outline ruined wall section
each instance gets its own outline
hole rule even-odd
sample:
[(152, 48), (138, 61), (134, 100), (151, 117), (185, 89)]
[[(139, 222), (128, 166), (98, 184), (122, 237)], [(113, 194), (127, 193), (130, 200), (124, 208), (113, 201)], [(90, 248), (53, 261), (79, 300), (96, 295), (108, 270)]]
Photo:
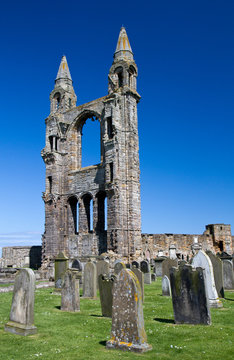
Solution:
[(34, 269), (38, 269), (41, 265), (41, 246), (16, 246), (12, 247), (3, 247), (2, 250), (2, 257), (0, 260), (0, 267), (4, 268), (11, 267), (15, 268), (30, 267)]

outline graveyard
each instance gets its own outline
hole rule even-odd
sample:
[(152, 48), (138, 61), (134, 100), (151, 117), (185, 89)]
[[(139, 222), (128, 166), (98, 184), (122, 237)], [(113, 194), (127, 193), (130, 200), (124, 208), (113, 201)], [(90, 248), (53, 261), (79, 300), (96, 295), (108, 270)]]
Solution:
[(233, 345), (234, 291), (225, 291), (225, 297), (222, 301), (223, 308), (211, 308), (212, 323), (208, 326), (204, 325), (176, 325), (174, 321), (172, 299), (168, 296), (162, 296), (161, 278), (159, 276), (156, 281), (144, 286), (144, 302), (143, 307), (145, 328), (148, 343), (152, 346), (152, 350), (142, 354), (133, 353), (129, 351), (113, 350), (106, 350), (106, 342), (110, 339), (111, 325), (111, 318), (102, 316), (100, 301), (98, 291), (96, 299), (84, 298), (80, 289), (80, 312), (67, 312), (61, 311), (61, 295), (57, 295), (54, 288), (36, 289), (35, 296), (34, 321), (37, 328), (37, 333), (29, 336), (19, 336), (4, 331), (4, 324), (8, 322), (11, 304), (12, 292), (0, 293), (0, 337), (1, 359), (48, 359), (120, 359), (133, 359), (137, 357), (144, 359), (192, 359), (196, 358), (207, 359), (232, 359), (234, 354)]

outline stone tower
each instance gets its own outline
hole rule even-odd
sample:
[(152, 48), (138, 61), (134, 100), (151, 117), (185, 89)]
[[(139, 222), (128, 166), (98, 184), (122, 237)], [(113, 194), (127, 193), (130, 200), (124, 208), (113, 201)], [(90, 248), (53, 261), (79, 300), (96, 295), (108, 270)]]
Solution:
[[(44, 265), (53, 259), (61, 251), (71, 259), (82, 256), (97, 255), (111, 250), (123, 256), (131, 256), (137, 253), (141, 246), (141, 217), (139, 172), (139, 157), (137, 107), (140, 97), (136, 89), (137, 68), (125, 28), (121, 27), (120, 32), (112, 66), (108, 78), (108, 95), (77, 107), (76, 98), (66, 57), (63, 56), (55, 82), (55, 86), (50, 96), (51, 108), (50, 114), (46, 121), (46, 144), (41, 153), (46, 166), (46, 187), (43, 197), (45, 204), (45, 232), (43, 236), (43, 259)], [(101, 160), (99, 164), (86, 167), (82, 167), (82, 129), (86, 120), (91, 119), (100, 123)]]

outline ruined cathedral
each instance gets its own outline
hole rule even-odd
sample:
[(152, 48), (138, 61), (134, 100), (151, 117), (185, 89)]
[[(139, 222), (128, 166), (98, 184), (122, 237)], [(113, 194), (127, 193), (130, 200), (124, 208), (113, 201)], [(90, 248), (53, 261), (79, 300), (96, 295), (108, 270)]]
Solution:
[[(108, 75), (108, 94), (103, 97), (81, 105), (76, 106), (76, 96), (66, 57), (62, 57), (56, 79), (54, 88), (50, 95), (50, 114), (46, 120), (46, 144), (41, 154), (46, 166), (46, 186), (43, 198), (45, 205), (45, 230), (42, 240), (42, 263), (45, 267), (52, 263), (55, 257), (61, 252), (70, 259), (92, 256), (97, 256), (106, 252), (118, 255), (128, 260), (136, 258), (154, 258), (160, 254), (168, 256), (171, 245), (175, 250), (178, 257), (190, 256), (194, 245), (217, 252), (225, 251), (232, 253), (233, 239), (230, 225), (220, 224), (208, 224), (203, 234), (199, 235), (173, 234), (141, 234), (141, 213), (139, 156), (137, 107), (140, 97), (137, 91), (137, 68), (125, 28), (121, 27), (113, 62)], [(100, 140), (101, 156), (100, 163), (86, 167), (82, 167), (82, 129), (88, 118), (98, 122), (100, 126)]]
[[(132, 256), (141, 248), (141, 211), (140, 196), (137, 105), (140, 99), (137, 89), (137, 68), (125, 29), (121, 27), (113, 62), (108, 75), (108, 95), (80, 106), (76, 106), (76, 96), (66, 57), (62, 58), (55, 82), (54, 90), (50, 93), (50, 114), (46, 121), (46, 144), (41, 153), (46, 166), (46, 187), (43, 197), (45, 205), (45, 232), (43, 236), (42, 251), (42, 261), (53, 259), (60, 251), (70, 258), (89, 255), (98, 255), (111, 250), (123, 256)], [(100, 123), (101, 160), (99, 164), (86, 167), (82, 167), (82, 130), (85, 123), (89, 118)]]

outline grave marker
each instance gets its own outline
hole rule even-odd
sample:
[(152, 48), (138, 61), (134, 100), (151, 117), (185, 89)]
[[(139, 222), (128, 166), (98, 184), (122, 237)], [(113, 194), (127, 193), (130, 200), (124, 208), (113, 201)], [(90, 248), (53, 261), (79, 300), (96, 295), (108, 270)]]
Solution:
[(34, 334), (37, 332), (37, 328), (34, 325), (34, 303), (35, 281), (35, 275), (32, 269), (21, 269), (16, 276), (14, 286), (10, 315), (10, 319), (5, 325), (5, 331), (15, 334), (21, 335), (25, 336)]
[(147, 342), (146, 334), (144, 328), (144, 324), (142, 300), (141, 290), (139, 282), (137, 278), (131, 270), (127, 269), (123, 269), (119, 274), (113, 286), (113, 297), (111, 338), (106, 345), (107, 349), (118, 349), (139, 352), (144, 352), (150, 350), (152, 348)]

